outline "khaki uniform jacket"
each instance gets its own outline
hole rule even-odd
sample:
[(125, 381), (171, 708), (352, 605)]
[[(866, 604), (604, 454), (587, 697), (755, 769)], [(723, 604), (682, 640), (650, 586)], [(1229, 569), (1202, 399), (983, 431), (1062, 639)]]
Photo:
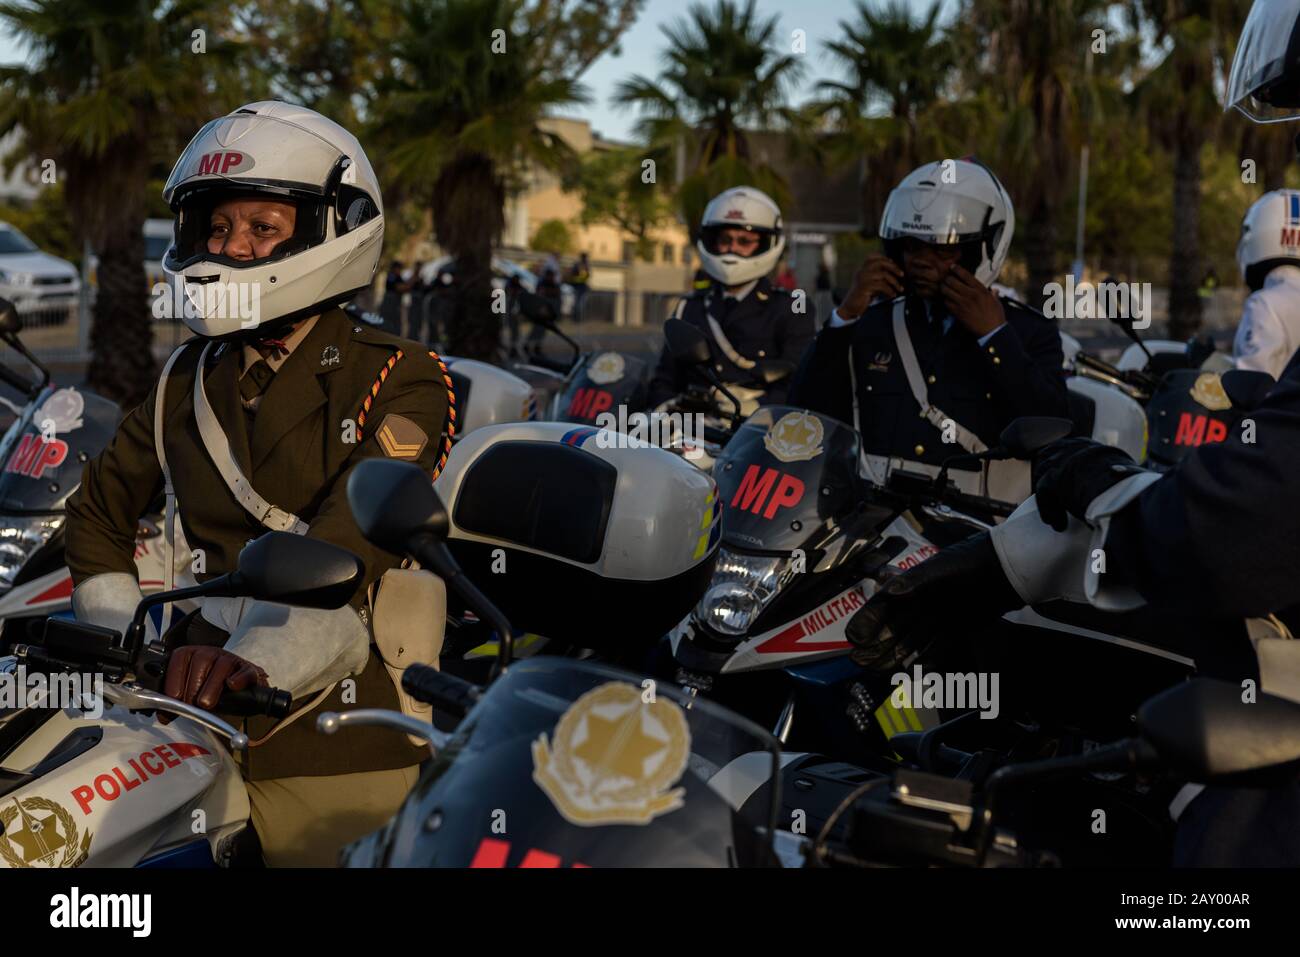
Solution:
[[(364, 605), (368, 586), (400, 560), (366, 542), (355, 524), (345, 494), (350, 471), (365, 458), (385, 455), (412, 461), (431, 473), (440, 458), (449, 397), (441, 368), (422, 345), (383, 333), (335, 308), (324, 313), (282, 365), (263, 394), (250, 436), (239, 394), (240, 348), (232, 343), (210, 356), (204, 378), (206, 394), (243, 472), (261, 496), (310, 524), (308, 535), (348, 548), (365, 562), (365, 580), (351, 600), (354, 608)], [(68, 502), (67, 560), (75, 585), (103, 572), (135, 573), (134, 550), (138, 520), (162, 494), (163, 479), (154, 444), (155, 388), (142, 404), (126, 416), (108, 447), (85, 467), (81, 486)], [(184, 533), (191, 549), (202, 549), (205, 568), (195, 576), (200, 582), (236, 569), (239, 550), (266, 531), (237, 501), (206, 454), (194, 419), (193, 387), (202, 341), (194, 341), (174, 363), (166, 388), (164, 440)], [(421, 758), (404, 736), (380, 729), (359, 729), (327, 740), (314, 732), (312, 717), (305, 716), (249, 755), (251, 762), (264, 764), (256, 778), (339, 773), (406, 766)], [(370, 663), (357, 681), (356, 701), (343, 704), (338, 687), (321, 707), (397, 707), (396, 695), (372, 644)], [(400, 350), (404, 355), (392, 368), (364, 417), (363, 403), (387, 362)], [(249, 734), (261, 734), (269, 724), (250, 719)]]

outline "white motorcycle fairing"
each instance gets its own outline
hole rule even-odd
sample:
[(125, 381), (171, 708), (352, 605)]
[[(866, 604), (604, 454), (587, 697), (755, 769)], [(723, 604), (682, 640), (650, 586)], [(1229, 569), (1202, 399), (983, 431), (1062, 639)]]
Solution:
[(248, 825), (249, 802), (240, 774), (225, 745), (207, 729), (181, 716), (164, 728), (155, 718), (113, 706), (96, 719), (70, 707), (54, 715), (5, 757), (0, 772), (30, 773), (61, 745), (76, 755), (0, 797), (0, 867), (128, 867), (204, 838), (217, 859), (222, 843)]

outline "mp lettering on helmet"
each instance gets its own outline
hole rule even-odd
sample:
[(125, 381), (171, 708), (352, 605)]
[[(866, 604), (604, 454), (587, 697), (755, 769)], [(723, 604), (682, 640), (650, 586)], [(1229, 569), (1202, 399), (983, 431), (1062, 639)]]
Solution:
[(1282, 227), (1280, 240), (1282, 245), (1289, 247), (1295, 247), (1300, 246), (1300, 193), (1291, 193), (1288, 198), (1288, 206), (1287, 223)]
[(197, 175), (225, 175), (234, 171), (246, 171), (254, 165), (252, 158), (242, 152), (230, 150), (208, 152), (199, 158)]
[(743, 210), (737, 209), (731, 209), (725, 213), (723, 218), (729, 220), (742, 220), (745, 218)]

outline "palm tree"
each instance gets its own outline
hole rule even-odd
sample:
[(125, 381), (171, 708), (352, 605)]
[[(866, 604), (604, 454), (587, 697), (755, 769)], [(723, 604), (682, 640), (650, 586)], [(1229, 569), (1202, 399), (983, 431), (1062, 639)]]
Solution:
[[(224, 110), (214, 107), (211, 80), (230, 50), (219, 36), (224, 14), (216, 0), (137, 0), (108, 4), (91, 0), (32, 0), (0, 3), (0, 20), (31, 51), (27, 65), (0, 67), (0, 134), (20, 129), (20, 141), (13, 154), (39, 162), (53, 159), (75, 229), (99, 254), (98, 287), (90, 336), (91, 357), (86, 376), (89, 387), (129, 405), (144, 399), (155, 378), (142, 234), (155, 163), (168, 163), (199, 124)], [(194, 53), (197, 29), (205, 30), (206, 53)]]
[(987, 114), (998, 118), (993, 126), (988, 159), (1016, 202), (1018, 232), (1027, 264), (1030, 301), (1039, 305), (1046, 294), (1044, 286), (1058, 279), (1058, 265), (1067, 201), (1074, 185), (1077, 158), (1089, 122), (1097, 122), (1094, 75), (1088, 68), (1093, 30), (1104, 29), (1108, 0), (965, 0), (957, 16), (959, 59), (967, 68), (966, 91), (988, 103)]
[(540, 121), (555, 108), (585, 102), (587, 94), (569, 71), (582, 70), (627, 27), (638, 3), (608, 3), (610, 18), (570, 24), (586, 38), (573, 46), (573, 34), (561, 30), (560, 11), (545, 3), (529, 8), (520, 0), (408, 0), (400, 9), (398, 38), (388, 52), (391, 68), (378, 80), (371, 127), (372, 141), (386, 149), (380, 171), (397, 190), (396, 198), (412, 197), (429, 204), (436, 241), (456, 260), (457, 292), (450, 325), (449, 348), (459, 356), (493, 358), (499, 342), (499, 317), (491, 311), (491, 248), (504, 227), (504, 206), (508, 190), (520, 184), (529, 165), (562, 172), (574, 162), (572, 152), (558, 136), (543, 129)]
[(875, 11), (863, 0), (857, 0), (855, 21), (839, 22), (839, 39), (826, 43), (826, 49), (848, 77), (845, 81), (825, 80), (818, 85), (827, 96), (814, 106), (818, 115), (831, 122), (835, 131), (828, 146), (841, 157), (863, 162), (863, 222), (873, 225), (879, 220), (888, 191), (908, 172), (927, 161), (949, 155), (956, 131), (951, 118), (934, 115), (953, 104), (940, 102), (955, 65), (955, 51), (938, 25), (942, 0), (914, 17), (908, 4), (895, 0)]
[(1155, 42), (1168, 46), (1168, 53), (1136, 89), (1137, 100), (1154, 137), (1174, 154), (1172, 249), (1169, 264), (1169, 335), (1177, 340), (1195, 333), (1201, 323), (1201, 303), (1198, 293), (1203, 266), (1199, 239), (1203, 148), (1214, 139), (1220, 123), (1221, 107), (1215, 92), (1215, 79), (1226, 79), (1226, 68), (1231, 59), (1230, 45), (1248, 12), (1249, 0), (1135, 0), (1130, 7), (1130, 16), (1136, 26), (1144, 22), (1152, 28)]
[(725, 188), (745, 182), (772, 193), (780, 204), (789, 192), (771, 167), (755, 160), (747, 130), (799, 124), (798, 114), (786, 105), (787, 89), (801, 77), (804, 68), (798, 53), (780, 53), (775, 45), (777, 17), (763, 18), (755, 12), (755, 0), (748, 0), (743, 7), (732, 0), (720, 0), (711, 8), (699, 3), (690, 6), (687, 17), (661, 29), (669, 44), (661, 56), (664, 67), (655, 80), (638, 75), (618, 83), (611, 99), (617, 106), (637, 109), (644, 117), (643, 134), (648, 146), (679, 169), (678, 204), (685, 221), (695, 229), (709, 198)]

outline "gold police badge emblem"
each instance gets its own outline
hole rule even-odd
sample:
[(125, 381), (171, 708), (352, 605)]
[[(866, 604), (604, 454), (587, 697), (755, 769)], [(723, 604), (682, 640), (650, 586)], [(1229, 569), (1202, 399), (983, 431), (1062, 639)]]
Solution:
[(776, 458), (784, 462), (804, 461), (813, 459), (823, 452), (824, 428), (819, 418), (808, 412), (794, 411), (786, 414), (771, 426), (764, 438), (765, 448)]
[(595, 357), (589, 364), (586, 371), (587, 377), (594, 383), (604, 385), (620, 381), (625, 376), (625, 359), (621, 354), (614, 352), (608, 352)]
[(79, 867), (88, 857), (92, 834), (88, 828), (78, 842), (79, 831), (71, 814), (59, 804), (45, 798), (35, 796), (21, 800), (16, 798), (0, 809), (0, 856), (9, 867), (18, 868), (38, 867), (51, 868)]
[(1206, 372), (1198, 376), (1189, 392), (1192, 398), (1208, 410), (1215, 411), (1228, 410), (1231, 406), (1231, 402), (1223, 388), (1218, 373)]
[(682, 806), (685, 788), (673, 788), (685, 769), (690, 749), (689, 727), (679, 707), (667, 699), (643, 700), (641, 689), (623, 682), (610, 682), (591, 690), (576, 700), (556, 723), (549, 745), (544, 733), (533, 743), (534, 780), (566, 820), (578, 825), (643, 824)]

